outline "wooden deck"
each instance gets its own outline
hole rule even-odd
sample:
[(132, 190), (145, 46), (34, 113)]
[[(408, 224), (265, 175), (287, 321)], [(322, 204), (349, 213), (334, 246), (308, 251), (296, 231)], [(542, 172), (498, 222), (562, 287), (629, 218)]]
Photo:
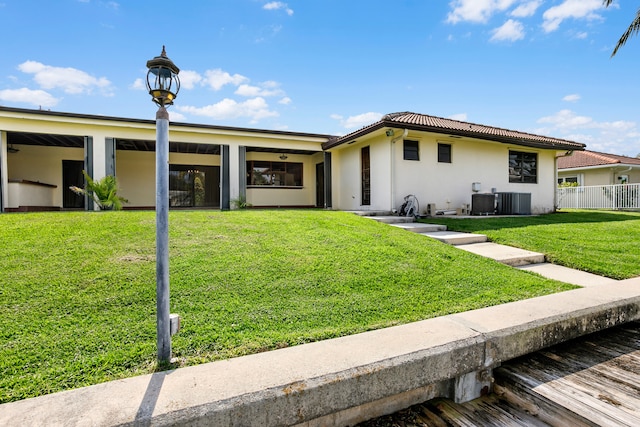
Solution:
[(389, 416), (369, 421), (360, 425), (369, 427), (390, 426), (549, 426), (640, 426), (640, 322), (634, 322), (552, 347), (511, 361), (494, 371), (495, 385), (493, 394), (464, 404), (457, 404), (448, 399), (435, 399)]

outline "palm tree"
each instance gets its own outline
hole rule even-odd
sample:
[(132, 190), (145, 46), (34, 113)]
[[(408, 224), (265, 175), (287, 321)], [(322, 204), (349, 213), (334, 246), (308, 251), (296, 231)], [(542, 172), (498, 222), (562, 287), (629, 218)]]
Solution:
[(68, 187), (77, 194), (90, 196), (101, 210), (122, 210), (122, 203), (128, 203), (127, 199), (117, 195), (118, 185), (115, 176), (108, 175), (99, 180), (93, 180), (84, 170), (83, 172), (86, 182), (85, 188), (81, 188), (74, 186)]
[[(629, 37), (636, 34), (640, 31), (640, 8), (637, 12), (635, 17), (628, 28), (623, 34), (620, 38), (618, 42), (611, 55), (611, 57), (615, 56), (617, 52), (626, 42)], [(610, 6), (613, 2), (613, 0), (603, 0), (605, 7)]]

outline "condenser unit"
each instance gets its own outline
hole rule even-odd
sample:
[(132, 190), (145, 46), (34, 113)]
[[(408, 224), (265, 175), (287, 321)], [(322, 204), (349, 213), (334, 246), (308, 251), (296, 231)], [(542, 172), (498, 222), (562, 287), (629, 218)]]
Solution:
[(497, 192), (497, 213), (500, 215), (531, 215), (531, 193), (500, 192)]
[(478, 194), (472, 194), (471, 215), (493, 215), (495, 212), (495, 195), (490, 193), (476, 193)]

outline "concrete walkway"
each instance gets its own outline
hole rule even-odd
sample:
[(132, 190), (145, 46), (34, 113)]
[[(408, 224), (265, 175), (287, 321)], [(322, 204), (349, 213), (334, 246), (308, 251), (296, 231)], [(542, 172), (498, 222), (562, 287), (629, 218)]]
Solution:
[(600, 276), (590, 273), (553, 264), (547, 263), (544, 254), (489, 242), (487, 236), (481, 234), (447, 231), (445, 226), (441, 225), (410, 222), (411, 218), (395, 216), (370, 216), (371, 219), (423, 235), (454, 246), (460, 249), (527, 271), (536, 273), (544, 277), (584, 287), (615, 283), (615, 279)]

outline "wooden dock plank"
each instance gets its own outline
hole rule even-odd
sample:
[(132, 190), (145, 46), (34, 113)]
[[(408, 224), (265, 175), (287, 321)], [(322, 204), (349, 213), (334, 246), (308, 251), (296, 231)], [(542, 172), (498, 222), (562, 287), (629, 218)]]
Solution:
[(640, 323), (634, 322), (622, 328), (593, 335), (583, 339), (553, 347), (518, 359), (496, 370), (496, 375), (502, 375), (528, 387), (535, 393), (549, 401), (556, 402), (574, 413), (600, 425), (623, 426), (640, 426)]

